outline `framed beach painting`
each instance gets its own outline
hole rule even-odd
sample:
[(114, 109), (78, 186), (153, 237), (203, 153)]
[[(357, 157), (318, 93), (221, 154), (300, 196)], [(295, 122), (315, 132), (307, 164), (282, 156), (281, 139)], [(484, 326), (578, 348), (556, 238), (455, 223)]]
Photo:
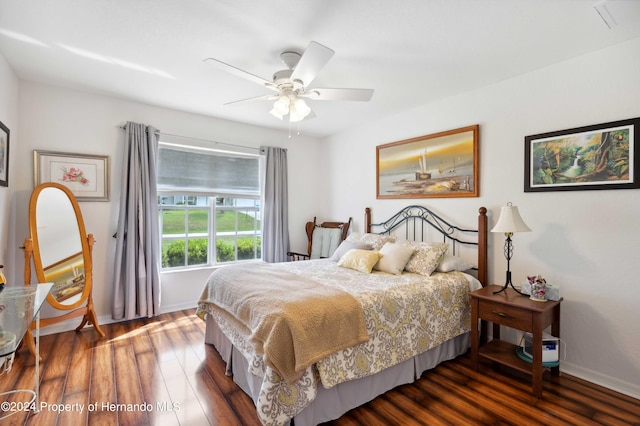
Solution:
[(631, 189), (640, 187), (638, 176), (638, 164), (640, 164), (640, 153), (636, 144), (640, 122), (640, 118), (624, 120), (528, 136), (525, 137), (525, 161), (524, 192), (606, 189)]
[(377, 199), (458, 197), (479, 197), (479, 124), (465, 127), (377, 146), (376, 159)]
[(8, 187), (8, 183), (9, 173), (8, 169), (9, 165), (9, 140), (10, 132), (8, 128), (0, 121), (0, 186)]
[(34, 150), (34, 181), (36, 186), (45, 182), (55, 182), (63, 185), (70, 189), (78, 201), (109, 201), (109, 157), (102, 155), (94, 155)]

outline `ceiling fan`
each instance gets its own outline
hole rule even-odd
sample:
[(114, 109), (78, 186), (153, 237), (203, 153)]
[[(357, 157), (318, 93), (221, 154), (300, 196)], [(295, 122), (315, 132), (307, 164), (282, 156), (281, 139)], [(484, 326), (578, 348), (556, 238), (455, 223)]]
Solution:
[(281, 120), (287, 115), (290, 122), (296, 122), (314, 116), (305, 99), (316, 100), (369, 101), (374, 93), (374, 89), (336, 88), (308, 88), (320, 71), (332, 57), (335, 52), (331, 49), (316, 42), (312, 41), (302, 54), (294, 51), (286, 51), (280, 54), (280, 58), (287, 68), (273, 73), (272, 82), (228, 64), (214, 58), (209, 58), (205, 60), (233, 74), (259, 84), (277, 93), (244, 99), (227, 103), (225, 105), (264, 100), (274, 101), (273, 108), (270, 113)]

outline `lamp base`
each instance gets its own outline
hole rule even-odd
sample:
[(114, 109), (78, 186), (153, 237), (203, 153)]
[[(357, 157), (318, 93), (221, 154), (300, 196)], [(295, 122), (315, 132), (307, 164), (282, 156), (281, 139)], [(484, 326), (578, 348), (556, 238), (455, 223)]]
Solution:
[(520, 295), (525, 295), (525, 294), (521, 292), (521, 291), (514, 287), (513, 283), (510, 281), (509, 281), (504, 284), (504, 285), (500, 290), (492, 292), (494, 293), (492, 294), (497, 294), (502, 292), (506, 290), (509, 286)]
[[(512, 282), (511, 277), (511, 273), (510, 269), (507, 269), (506, 274), (506, 280), (504, 286), (500, 290), (493, 292), (493, 294), (497, 294), (502, 292), (506, 290), (508, 286), (512, 287), (514, 291), (521, 295), (525, 295), (521, 291), (515, 288)], [(508, 261), (509, 263), (509, 259), (508, 257)]]

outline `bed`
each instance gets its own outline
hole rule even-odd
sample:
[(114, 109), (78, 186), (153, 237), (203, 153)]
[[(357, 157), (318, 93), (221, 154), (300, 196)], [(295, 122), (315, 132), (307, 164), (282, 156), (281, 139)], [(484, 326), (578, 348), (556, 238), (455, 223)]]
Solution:
[(273, 264), (259, 263), (231, 265), (216, 270), (208, 279), (198, 304), (197, 314), (206, 321), (205, 343), (213, 345), (227, 365), (226, 373), (254, 400), (259, 420), (266, 425), (294, 424), (298, 426), (313, 425), (335, 419), (350, 410), (397, 386), (415, 381), (425, 371), (466, 352), (469, 348), (470, 308), (468, 292), (486, 285), (487, 257), (487, 220), (485, 208), (479, 208), (478, 228), (470, 229), (452, 225), (427, 208), (415, 205), (406, 207), (384, 222), (372, 223), (370, 208), (365, 211), (365, 233), (353, 232), (340, 246), (332, 258)]

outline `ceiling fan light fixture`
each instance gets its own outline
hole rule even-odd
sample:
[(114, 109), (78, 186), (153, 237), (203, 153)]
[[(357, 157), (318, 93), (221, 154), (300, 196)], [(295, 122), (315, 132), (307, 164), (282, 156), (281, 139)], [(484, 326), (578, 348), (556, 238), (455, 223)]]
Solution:
[(295, 100), (291, 103), (289, 111), (290, 122), (296, 122), (301, 121), (310, 114), (311, 110), (310, 108), (302, 98), (295, 98)]
[(299, 122), (303, 120), (304, 118), (305, 117), (301, 115), (296, 113), (294, 110), (289, 116), (289, 121), (292, 122)]
[(274, 108), (273, 107), (270, 111), (270, 114), (277, 118), (281, 120), (283, 120), (284, 115), (280, 113)]
[(265, 79), (214, 58), (205, 59), (235, 75), (239, 76), (276, 92), (275, 94), (255, 97), (227, 103), (225, 105), (258, 100), (265, 100), (274, 102), (269, 113), (282, 121), (287, 115), (290, 122), (298, 122), (315, 115), (303, 98), (325, 101), (341, 100), (354, 101), (369, 101), (373, 93), (373, 89), (323, 88), (308, 90), (307, 88), (315, 79), (319, 72), (333, 56), (335, 52), (331, 49), (316, 42), (311, 41), (303, 53), (292, 51), (285, 51), (280, 56), (287, 69), (275, 71), (271, 81)]
[(284, 116), (284, 115), (288, 114), (291, 102), (288, 96), (282, 94), (274, 104), (273, 106), (273, 110), (277, 111), (280, 115)]

